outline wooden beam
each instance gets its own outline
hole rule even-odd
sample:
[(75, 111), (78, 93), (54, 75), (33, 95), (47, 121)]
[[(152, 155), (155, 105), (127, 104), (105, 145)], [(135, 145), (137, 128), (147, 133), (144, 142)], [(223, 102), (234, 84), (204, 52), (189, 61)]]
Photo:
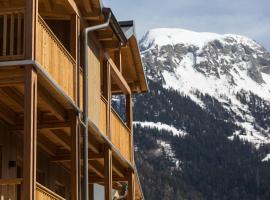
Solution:
[(13, 102), (17, 104), (17, 105), (23, 109), (24, 107), (24, 99), (23, 95), (18, 92), (15, 88), (9, 87), (3, 87), (2, 89), (3, 93), (4, 93), (11, 98)]
[(131, 91), (129, 86), (125, 79), (113, 61), (109, 56), (110, 55), (106, 54), (106, 57), (110, 66), (111, 66), (111, 75), (114, 80), (121, 89), (125, 94), (131, 94)]
[(23, 169), (23, 191), (22, 189), (23, 195), (23, 199), (32, 200), (36, 200), (36, 166), (37, 144), (37, 87), (37, 75), (32, 66), (27, 66), (25, 69), (25, 97), (24, 103), (25, 101), (24, 116), (24, 145), (23, 150), (24, 148)]
[(130, 94), (126, 95), (126, 113), (127, 125), (130, 130), (130, 143), (129, 145), (131, 150), (130, 153), (131, 163), (134, 164), (134, 147), (133, 124), (133, 107), (132, 96), (133, 95)]
[[(57, 129), (70, 128), (70, 123), (68, 122), (41, 122), (37, 125), (37, 129), (40, 130), (53, 130)], [(19, 124), (17, 124), (11, 127), (10, 128), (11, 131), (18, 131), (23, 130), (23, 126)]]
[(0, 116), (3, 120), (12, 125), (14, 125), (16, 117), (16, 113), (12, 110), (6, 105), (1, 101), (0, 102)]
[(45, 88), (39, 84), (38, 87), (38, 95), (44, 102), (48, 107), (51, 113), (52, 112), (59, 120), (63, 120), (63, 122), (66, 118), (66, 112), (65, 110), (60, 103), (58, 103), (52, 95), (48, 92), (47, 92)]
[(113, 158), (112, 162), (113, 170), (118, 176), (123, 177), (125, 174), (125, 170), (117, 160)]
[[(90, 182), (88, 183), (90, 184), (99, 183), (100, 185), (100, 183), (104, 184), (105, 183), (105, 179), (103, 178), (101, 178), (97, 176), (93, 176), (89, 177)], [(113, 176), (112, 178), (112, 182), (128, 182), (128, 179), (125, 177), (121, 177)]]
[(57, 137), (61, 140), (63, 145), (66, 149), (71, 150), (71, 141), (69, 135), (64, 131), (60, 129), (58, 129), (50, 131), (53, 132), (55, 135)]
[(79, 143), (80, 143), (79, 138), (79, 122), (76, 113), (71, 111), (71, 155), (71, 200), (78, 200), (79, 198), (79, 186), (80, 182), (79, 177), (80, 177), (79, 170), (80, 166)]
[(111, 147), (105, 146), (104, 167), (104, 185), (105, 189), (104, 190), (105, 196), (105, 200), (111, 200), (112, 198), (112, 152), (110, 148)]
[(135, 200), (135, 176), (133, 172), (131, 170), (128, 174), (128, 196), (127, 200)]
[(35, 60), (35, 50), (36, 32), (36, 25), (38, 18), (38, 0), (27, 0), (26, 3), (26, 11), (25, 16), (26, 14), (25, 21), (25, 27), (27, 27), (25, 30), (25, 53), (27, 58), (33, 60)]
[(86, 12), (90, 13), (88, 12), (92, 12), (93, 8), (92, 9), (91, 1), (87, 0), (83, 0), (83, 4), (86, 11)]
[(89, 184), (89, 200), (94, 200), (94, 185), (93, 184)]
[[(71, 161), (71, 154), (65, 154), (63, 155), (58, 155), (50, 159), (52, 160), (49, 161), (54, 162), (67, 162)], [(91, 153), (89, 150), (89, 155), (90, 155), (88, 159), (90, 162), (90, 160), (94, 160), (103, 159), (104, 155), (105, 154), (98, 154), (91, 151)]]
[(107, 100), (107, 104), (106, 117), (107, 124), (106, 135), (108, 135), (109, 139), (111, 139), (111, 97), (111, 69), (108, 62), (104, 62), (104, 67), (105, 69), (103, 71), (104, 75), (103, 73), (104, 93), (105, 99)]
[(105, 31), (101, 31), (96, 33), (96, 38), (101, 41), (108, 40), (112, 40), (114, 36), (113, 32)]
[(74, 89), (73, 93), (75, 94), (74, 100), (75, 99), (76, 104), (79, 105), (79, 101), (78, 103), (79, 98), (79, 94), (78, 92), (80, 88), (79, 80), (79, 72), (80, 64), (78, 56), (79, 58), (79, 48), (80, 40), (79, 36), (80, 32), (80, 21), (78, 17), (79, 16), (75, 14), (71, 16), (71, 20), (70, 31), (71, 33), (70, 40), (71, 54), (74, 59), (76, 63), (76, 67), (74, 68), (73, 73), (75, 74), (74, 79)]

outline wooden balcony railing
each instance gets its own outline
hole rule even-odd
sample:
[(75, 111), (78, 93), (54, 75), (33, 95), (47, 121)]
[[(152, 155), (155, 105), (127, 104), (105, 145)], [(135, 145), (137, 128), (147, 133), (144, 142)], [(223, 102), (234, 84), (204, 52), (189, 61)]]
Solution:
[(25, 27), (24, 29), (25, 10), (20, 8), (16, 8), (18, 9), (12, 9), (0, 11), (0, 61), (22, 59), (24, 56), (24, 33)]
[(19, 189), (22, 183), (22, 179), (16, 178), (14, 179), (0, 179), (0, 199), (3, 200), (15, 200), (20, 199)]
[(76, 74), (75, 75), (76, 67), (76, 63), (73, 58), (70, 54), (65, 48), (42, 18), (39, 16), (37, 25), (36, 54), (36, 58), (37, 62), (41, 64), (45, 69), (52, 77), (66, 92), (74, 101), (75, 97), (75, 90), (76, 84), (75, 86)]
[(42, 185), (38, 183), (37, 182), (36, 189), (36, 199), (39, 200), (64, 200), (66, 199), (58, 195)]
[[(112, 107), (110, 112), (111, 116), (111, 137), (111, 141), (119, 151), (122, 155), (125, 158), (129, 161), (131, 161), (131, 132), (130, 130), (122, 120), (120, 117)], [(102, 133), (103, 133), (109, 138), (107, 134), (107, 124), (108, 126), (107, 117), (107, 109), (108, 103), (106, 99), (102, 96), (101, 95), (100, 104), (100, 122), (98, 125), (98, 127)]]
[(131, 161), (131, 132), (130, 130), (122, 120), (116, 112), (112, 109), (111, 112), (111, 140), (112, 142), (115, 146), (121, 153), (123, 157), (127, 159), (129, 161)]

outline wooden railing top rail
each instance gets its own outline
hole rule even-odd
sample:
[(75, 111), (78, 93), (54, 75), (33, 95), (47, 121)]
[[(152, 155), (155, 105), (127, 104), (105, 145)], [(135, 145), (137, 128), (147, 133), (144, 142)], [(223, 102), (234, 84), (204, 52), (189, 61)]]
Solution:
[(72, 64), (76, 64), (75, 60), (74, 59), (70, 53), (68, 51), (57, 37), (50, 28), (40, 15), (38, 16), (39, 18), (39, 20), (42, 26), (47, 30), (49, 34), (52, 38), (59, 46), (59, 47), (62, 51), (72, 63)]
[(45, 193), (55, 199), (60, 200), (64, 200), (66, 199), (62, 197), (57, 194), (44, 186), (39, 183), (36, 183), (36, 186), (37, 190), (41, 190), (40, 191)]
[(18, 7), (16, 8), (12, 8), (0, 9), (0, 15), (8, 14), (19, 13), (24, 13), (25, 11), (25, 7)]
[(0, 179), (0, 185), (3, 185), (1, 186), (6, 185), (18, 185), (22, 184), (23, 179), (21, 178), (15, 178), (11, 179)]

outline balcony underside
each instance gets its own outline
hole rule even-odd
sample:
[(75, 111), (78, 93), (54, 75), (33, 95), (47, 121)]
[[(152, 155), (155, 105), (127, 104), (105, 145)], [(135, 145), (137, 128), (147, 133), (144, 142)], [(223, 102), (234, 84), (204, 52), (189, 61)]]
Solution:
[[(69, 172), (71, 168), (70, 164), (71, 156), (71, 120), (70, 116), (71, 108), (65, 98), (52, 87), (45, 78), (38, 74), (37, 110), (38, 114), (37, 119), (37, 123), (38, 147), (44, 151), (50, 156), (51, 162), (57, 163), (63, 167)], [(17, 133), (18, 137), (22, 137), (23, 133), (23, 129), (24, 93), (24, 66), (13, 66), (15, 67), (1, 68), (0, 71), (0, 119), (8, 128), (9, 132)], [(124, 182), (128, 180), (126, 174), (130, 164), (122, 157), (118, 151), (94, 125), (89, 124), (89, 161), (90, 183), (98, 183), (102, 184), (104, 181), (104, 145), (112, 145), (113, 149), (113, 177), (114, 187), (116, 188), (121, 185), (116, 182)]]

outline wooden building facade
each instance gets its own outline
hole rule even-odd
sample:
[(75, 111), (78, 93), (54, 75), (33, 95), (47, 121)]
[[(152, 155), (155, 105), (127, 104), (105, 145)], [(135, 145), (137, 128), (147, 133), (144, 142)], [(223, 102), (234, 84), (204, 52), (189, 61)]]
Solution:
[[(134, 151), (132, 121), (132, 94), (146, 92), (148, 88), (145, 77), (132, 21), (118, 22), (109, 8), (104, 8), (100, 0), (0, 0), (0, 200), (84, 200), (86, 193), (88, 199), (94, 200), (94, 183), (104, 188), (104, 199), (109, 200), (113, 199), (115, 191), (126, 200), (140, 200), (144, 199), (134, 160)], [(112, 107), (112, 100), (115, 96), (124, 99), (123, 113), (119, 113)]]

